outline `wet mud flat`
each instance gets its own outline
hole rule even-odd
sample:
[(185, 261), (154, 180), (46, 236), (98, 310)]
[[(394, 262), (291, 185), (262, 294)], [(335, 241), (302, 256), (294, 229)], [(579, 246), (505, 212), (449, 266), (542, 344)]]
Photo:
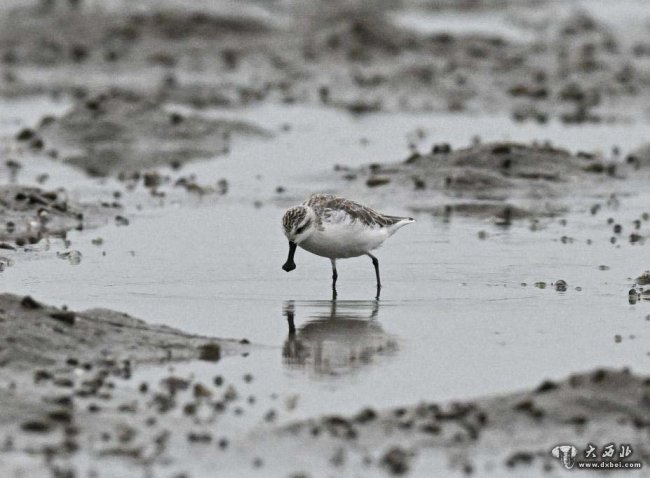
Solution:
[(434, 144), (428, 152), (421, 153), (416, 151), (400, 162), (388, 163), (372, 163), (359, 168), (350, 168), (342, 165), (334, 167), (336, 176), (348, 184), (350, 190), (365, 188), (381, 194), (398, 194), (403, 195), (413, 211), (447, 217), (454, 214), (478, 218), (491, 218), (499, 224), (506, 226), (517, 220), (561, 216), (571, 210), (578, 211), (590, 206), (594, 215), (601, 207), (596, 205), (600, 197), (619, 194), (628, 195), (641, 191), (643, 179), (648, 177), (646, 151), (643, 146), (624, 157), (589, 151), (573, 152), (550, 144), (502, 142), (482, 143), (478, 141), (473, 145), (453, 150), (448, 143)]
[[(559, 382), (545, 381), (532, 390), (505, 395), (445, 403), (424, 403), (387, 410), (362, 409), (354, 416), (328, 416), (292, 424), (263, 438), (262, 442), (278, 440), (290, 448), (298, 441), (302, 452), (296, 461), (307, 470), (315, 468), (346, 476), (358, 473), (401, 476), (411, 473), (423, 476), (431, 472), (454, 472), (461, 476), (511, 473), (524, 473), (528, 476), (545, 476), (552, 472), (562, 472), (562, 464), (549, 453), (556, 445), (567, 444), (587, 448), (588, 443), (600, 444), (605, 436), (609, 443), (630, 444), (637, 460), (647, 467), (650, 459), (647, 441), (650, 418), (650, 379), (632, 374), (629, 370), (598, 369), (592, 372), (575, 374)], [(278, 457), (268, 456), (271, 466), (278, 465)], [(643, 476), (640, 470), (633, 476)]]
[[(25, 476), (75, 476), (89, 472), (95, 476), (133, 476), (134, 470), (157, 476), (179, 473), (188, 476), (207, 476), (208, 470), (220, 469), (227, 476), (353, 476), (424, 476), (431, 472), (467, 475), (514, 472), (535, 476), (552, 476), (563, 471), (562, 465), (549, 451), (562, 443), (586, 448), (589, 442), (604, 446), (602, 441), (630, 445), (635, 460), (647, 467), (650, 461), (647, 439), (650, 423), (650, 378), (626, 370), (599, 369), (554, 381), (546, 380), (529, 390), (472, 399), (437, 402), (423, 402), (384, 409), (359, 406), (359, 411), (351, 415), (328, 415), (276, 425), (277, 412), (270, 408), (253, 429), (238, 423), (264, 397), (248, 394), (246, 385), (255, 380), (254, 373), (237, 377), (221, 372), (218, 361), (259, 350), (245, 341), (216, 339), (187, 334), (168, 327), (154, 326), (120, 313), (102, 309), (77, 312), (45, 305), (30, 297), (5, 294), (0, 297), (0, 365), (1, 438), (0, 455), (5, 470)], [(173, 365), (195, 360), (214, 365), (211, 380), (175, 371)], [(149, 368), (144, 377), (139, 370)]]
[[(141, 96), (122, 92), (118, 90), (105, 93), (76, 104), (69, 112), (60, 118), (44, 117), (33, 135), (44, 144), (52, 157), (82, 169), (92, 176), (105, 176), (118, 173), (125, 176), (162, 166), (179, 168), (188, 161), (212, 158), (227, 153), (236, 137), (268, 137), (269, 133), (258, 127), (242, 122), (206, 119), (196, 115), (187, 116), (178, 112), (166, 111), (161, 104)], [(30, 130), (25, 130), (22, 135), (31, 135)]]
[[(195, 436), (195, 424), (190, 420), (183, 422), (165, 413), (177, 407), (176, 392), (189, 389), (195, 400), (202, 401), (213, 394), (209, 386), (170, 374), (167, 368), (176, 363), (197, 360), (216, 363), (223, 358), (237, 354), (248, 353), (251, 348), (247, 341), (216, 339), (188, 334), (169, 327), (152, 325), (124, 314), (104, 309), (95, 309), (79, 312), (43, 304), (29, 296), (2, 294), (0, 298), (0, 382), (0, 416), (2, 443), (0, 450), (3, 472), (31, 476), (76, 476), (72, 464), (79, 455), (82, 460), (113, 459), (126, 461), (124, 472), (134, 466), (145, 467), (161, 459), (172, 431), (183, 436), (183, 440), (202, 440)], [(132, 374), (144, 365), (154, 368), (155, 383), (133, 383)], [(100, 476), (121, 476), (118, 468)], [(229, 396), (236, 392), (223, 386), (221, 392)], [(189, 403), (185, 405), (186, 411), (193, 406)]]
[(0, 241), (3, 241), (3, 249), (12, 251), (27, 244), (36, 244), (46, 237), (64, 237), (66, 232), (74, 229), (79, 230), (85, 227), (96, 227), (107, 222), (111, 216), (118, 214), (123, 209), (119, 203), (79, 203), (68, 198), (65, 190), (45, 190), (34, 187), (27, 187), (9, 184), (0, 186), (0, 212), (3, 222), (0, 226)]
[(515, 120), (545, 123), (552, 117), (571, 124), (615, 121), (627, 115), (639, 113), (638, 100), (647, 99), (649, 47), (643, 31), (616, 29), (585, 11), (548, 2), (478, 2), (484, 10), (509, 12), (510, 22), (522, 31), (521, 38), (507, 38), (500, 34), (436, 31), (428, 34), (395, 22), (393, 16), (403, 11), (436, 11), (436, 6), (463, 15), (472, 14), (466, 5), (440, 5), (406, 1), (401, 8), (378, 2), (339, 1), (333, 4), (289, 5), (270, 8), (246, 4), (228, 13), (228, 1), (206, 10), (166, 3), (138, 10), (124, 4), (118, 8), (83, 2), (40, 2), (4, 9), (0, 39), (3, 70), (0, 94), (11, 96), (39, 93), (67, 94), (79, 97), (93, 96), (114, 87), (153, 97), (156, 101), (182, 103), (197, 107), (234, 106), (263, 102), (308, 103), (342, 108), (356, 114), (383, 111), (497, 111), (510, 113)]

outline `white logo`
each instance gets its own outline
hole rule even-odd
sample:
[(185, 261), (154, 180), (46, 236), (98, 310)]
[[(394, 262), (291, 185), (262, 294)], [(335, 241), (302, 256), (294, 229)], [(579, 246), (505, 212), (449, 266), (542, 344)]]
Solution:
[(560, 459), (566, 469), (571, 469), (575, 464), (575, 459), (577, 455), (577, 450), (575, 446), (569, 445), (560, 445), (553, 448), (551, 452), (554, 457)]

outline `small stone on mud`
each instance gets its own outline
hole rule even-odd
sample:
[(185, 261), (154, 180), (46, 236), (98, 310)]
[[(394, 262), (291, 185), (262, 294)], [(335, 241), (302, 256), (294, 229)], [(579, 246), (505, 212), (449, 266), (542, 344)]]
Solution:
[(534, 455), (528, 452), (514, 452), (506, 461), (506, 466), (510, 468), (517, 466), (519, 464), (525, 465), (529, 465), (533, 461)]
[(193, 394), (195, 398), (206, 398), (211, 396), (212, 392), (204, 385), (200, 383), (196, 383), (198, 384), (195, 384), (193, 390)]
[(80, 251), (76, 250), (71, 250), (73, 251), (69, 251), (57, 253), (57, 257), (63, 259), (68, 260), (71, 265), (79, 265), (82, 259), (82, 255)]
[(34, 383), (38, 383), (45, 380), (51, 380), (53, 377), (52, 373), (46, 370), (36, 370), (33, 375)]
[(354, 419), (357, 423), (364, 424), (373, 420), (377, 418), (377, 413), (371, 408), (365, 408), (360, 412), (356, 415)]
[(35, 300), (30, 296), (25, 296), (21, 302), (21, 304), (24, 308), (31, 309), (37, 309), (42, 308), (42, 305)]
[(380, 465), (394, 475), (404, 475), (409, 471), (410, 463), (409, 465), (410, 457), (409, 453), (399, 446), (395, 446), (386, 452), (380, 460)]
[(179, 377), (171, 376), (162, 381), (162, 384), (172, 395), (181, 390), (185, 390), (189, 388), (190, 382), (187, 380)]
[(34, 138), (35, 134), (34, 130), (33, 130), (29, 128), (24, 128), (16, 135), (16, 139), (19, 141), (26, 141), (31, 139)]
[(192, 442), (193, 443), (210, 443), (212, 440), (212, 435), (207, 432), (190, 432), (187, 437), (188, 441)]
[(59, 311), (48, 314), (51, 318), (66, 324), (69, 325), (74, 325), (76, 320), (76, 316), (74, 312), (68, 311)]
[(543, 382), (536, 388), (535, 393), (545, 393), (554, 390), (558, 388), (557, 384), (549, 380), (547, 380)]
[(215, 343), (209, 343), (199, 347), (199, 358), (200, 360), (217, 362), (216, 361), (220, 360), (221, 348), (219, 344)]
[(272, 422), (276, 419), (277, 415), (276, 411), (272, 409), (271, 409), (265, 414), (264, 418), (266, 422)]
[(447, 154), (451, 152), (451, 146), (447, 143), (442, 143), (440, 144), (434, 144), (432, 147), (431, 153), (434, 154)]
[(616, 336), (615, 334), (614, 340), (616, 343), (620, 343), (622, 340), (622, 336), (617, 334)]
[(650, 284), (650, 271), (645, 271), (644, 273), (639, 276), (636, 280), (636, 283), (640, 285), (646, 285)]
[(35, 433), (44, 433), (49, 432), (52, 428), (51, 423), (39, 420), (31, 420), (22, 423), (21, 428), (23, 431)]
[(372, 176), (367, 179), (366, 184), (369, 187), (376, 187), (384, 185), (390, 183), (390, 178), (386, 176)]
[(554, 283), (556, 291), (561, 292), (565, 292), (567, 289), (567, 285), (566, 281), (562, 280), (559, 280)]
[(629, 237), (630, 243), (634, 243), (640, 242), (643, 238), (644, 237), (636, 233), (631, 233)]

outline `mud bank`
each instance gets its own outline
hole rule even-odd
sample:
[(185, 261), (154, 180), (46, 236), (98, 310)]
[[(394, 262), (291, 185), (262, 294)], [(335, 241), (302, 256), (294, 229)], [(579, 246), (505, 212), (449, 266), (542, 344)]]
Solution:
[[(66, 360), (72, 357), (76, 365), (83, 362), (92, 365), (108, 359), (115, 361), (129, 360), (132, 364), (151, 362), (196, 359), (207, 353), (212, 345), (226, 354), (243, 349), (234, 341), (220, 340), (186, 334), (168, 327), (151, 325), (124, 314), (104, 309), (95, 309), (79, 312), (72, 311), (42, 304), (28, 296), (22, 297), (4, 293), (0, 298), (0, 307), (2, 314), (1, 362), (4, 372), (11, 369), (22, 370), (37, 366), (66, 368)], [(220, 354), (216, 352), (215, 360), (219, 359)]]
[(485, 143), (453, 151), (448, 144), (436, 144), (428, 154), (414, 153), (401, 163), (381, 164), (376, 163), (357, 169), (338, 167), (338, 176), (352, 185), (409, 194), (415, 212), (431, 212), (438, 215), (458, 214), (479, 217), (497, 217), (502, 222), (529, 217), (562, 214), (568, 210), (566, 198), (580, 190), (583, 196), (602, 194), (624, 184), (623, 179), (634, 177), (638, 170), (634, 165), (605, 157), (600, 154), (583, 152), (574, 153), (548, 145), (511, 143)]
[[(0, 241), (12, 241), (18, 246), (37, 243), (43, 238), (65, 236), (65, 232), (70, 230), (96, 226), (108, 221), (111, 216), (119, 213), (121, 207), (118, 203), (90, 204), (81, 204), (69, 199), (64, 190), (48, 191), (38, 188), (13, 185), (0, 186), (0, 212), (3, 222), (0, 226)], [(6, 245), (6, 249), (13, 248)]]
[[(80, 456), (120, 460), (125, 470), (138, 464), (149, 465), (163, 454), (171, 430), (189, 434), (193, 427), (191, 419), (176, 425), (177, 418), (164, 414), (177, 406), (177, 391), (189, 389), (197, 400), (203, 400), (213, 393), (204, 384), (191, 384), (191, 380), (169, 375), (165, 368), (180, 361), (201, 360), (215, 363), (229, 355), (245, 353), (251, 348), (246, 341), (217, 339), (188, 334), (168, 327), (151, 325), (122, 313), (101, 309), (76, 312), (39, 303), (31, 297), (2, 294), (0, 298), (0, 434), (4, 438), (0, 450), (4, 472), (38, 477), (48, 472), (54, 476), (69, 468), (67, 464)], [(137, 366), (156, 367), (160, 382), (133, 384), (131, 378)], [(119, 476), (119, 465), (115, 475), (111, 469), (106, 476)]]
[[(188, 161), (213, 157), (227, 153), (233, 140), (246, 136), (252, 137), (269, 136), (265, 130), (243, 122), (207, 119), (196, 116), (166, 111), (161, 104), (137, 95), (116, 91), (112, 91), (79, 103), (61, 118), (44, 117), (33, 135), (40, 140), (50, 156), (82, 169), (94, 176), (104, 176), (116, 173), (126, 174), (158, 166), (179, 167)], [(18, 140), (27, 133), (18, 134)]]
[[(647, 435), (650, 424), (650, 379), (636, 376), (627, 371), (599, 369), (589, 373), (575, 374), (559, 382), (545, 381), (533, 390), (505, 395), (443, 404), (429, 403), (380, 411), (364, 409), (354, 416), (329, 416), (293, 424), (265, 438), (269, 440), (280, 440), (284, 447), (296, 441), (300, 443), (301, 454), (308, 458), (297, 463), (309, 476), (309, 470), (318, 469), (347, 475), (363, 469), (368, 474), (382, 470), (394, 475), (404, 475), (410, 472), (418, 476), (427, 476), (427, 470), (445, 468), (467, 474), (510, 471), (545, 472), (562, 468), (561, 462), (551, 456), (551, 450), (559, 444), (572, 444), (580, 449), (592, 443), (602, 447), (607, 443), (630, 444), (634, 452), (634, 459), (648, 465)], [(277, 457), (264, 456), (274, 464)]]

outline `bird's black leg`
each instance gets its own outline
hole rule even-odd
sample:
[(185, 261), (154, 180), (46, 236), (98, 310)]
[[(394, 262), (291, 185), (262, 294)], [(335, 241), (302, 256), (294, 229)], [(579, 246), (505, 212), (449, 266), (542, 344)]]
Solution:
[(289, 329), (289, 337), (294, 337), (296, 333), (295, 325), (294, 320), (295, 312), (294, 305), (293, 301), (288, 301), (284, 306), (284, 315), (286, 316)]
[(376, 299), (379, 299), (380, 295), (381, 286), (379, 270), (379, 264), (378, 259), (374, 256), (372, 254), (368, 253), (367, 255), (372, 259), (372, 262), (375, 269), (376, 277), (376, 284), (377, 290)]
[(338, 276), (336, 266), (335, 259), (331, 259), (332, 269), (332, 299), (334, 300), (337, 298), (336, 283)]

